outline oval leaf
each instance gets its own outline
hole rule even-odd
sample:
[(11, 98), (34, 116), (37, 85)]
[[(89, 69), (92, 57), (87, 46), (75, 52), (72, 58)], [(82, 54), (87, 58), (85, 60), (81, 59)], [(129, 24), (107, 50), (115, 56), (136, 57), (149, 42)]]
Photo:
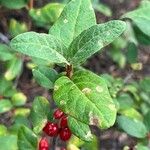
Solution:
[(68, 47), (75, 37), (77, 37), (82, 31), (87, 29), (92, 26), (96, 24), (96, 20), (93, 8), (92, 7), (91, 0), (71, 0), (66, 6), (61, 14), (59, 18), (56, 22), (50, 29), (49, 33), (56, 36), (57, 37), (62, 40), (66, 47)]
[(29, 0), (18, 0), (20, 1), (16, 0), (0, 0), (0, 4), (10, 9), (19, 9), (26, 6)]
[(150, 132), (150, 109), (144, 116), (144, 122), (149, 132)]
[(49, 28), (51, 25), (52, 24), (57, 20), (61, 13), (64, 7), (64, 5), (60, 3), (50, 3), (48, 4), (43, 7), (36, 9), (31, 9), (29, 12), (29, 13), (31, 17), (38, 26), (42, 27), (46, 28), (45, 27), (49, 29)]
[(53, 69), (46, 67), (38, 67), (40, 68), (36, 68), (32, 70), (33, 75), (36, 81), (42, 86), (48, 89), (53, 89), (54, 83), (57, 77), (57, 72)]
[(6, 45), (4, 44), (0, 44), (0, 60), (5, 61), (11, 60), (14, 56), (13, 55), (10, 48)]
[(31, 115), (30, 115), (33, 126), (33, 129), (35, 133), (38, 133), (42, 130), (45, 125), (45, 124), (47, 121), (48, 114), (50, 113), (50, 105), (47, 99), (43, 97), (36, 97), (34, 100), (33, 105), (32, 103)]
[(68, 117), (68, 125), (71, 130), (73, 134), (80, 138), (82, 140), (87, 141), (91, 141), (93, 137), (90, 129), (88, 125), (81, 122), (77, 120), (72, 117)]
[(143, 117), (136, 109), (132, 108), (127, 108), (129, 109), (121, 110), (117, 113), (119, 113), (130, 118), (140, 120), (142, 121), (143, 119)]
[(61, 43), (62, 42), (54, 37), (55, 36), (44, 34), (45, 33), (28, 32), (26, 33), (24, 33), (17, 36), (11, 41), (11, 47), (17, 51), (27, 55), (30, 56), (43, 59), (46, 60), (56, 63), (68, 63), (66, 59), (62, 56), (64, 47)]
[[(5, 136), (1, 136), (0, 139), (0, 146), (1, 144), (0, 149), (3, 150), (10, 150), (11, 147), (11, 150), (18, 150), (17, 143), (17, 136), (13, 135), (7, 135)], [(20, 148), (19, 150), (21, 150)]]
[(13, 106), (12, 105), (10, 101), (5, 99), (1, 99), (3, 100), (0, 100), (0, 113), (4, 113), (11, 110)]
[(18, 144), (19, 150), (36, 150), (37, 148), (38, 141), (37, 140), (37, 136), (28, 128), (24, 126), (23, 126), (19, 129), (18, 134)]
[(150, 2), (148, 3), (144, 6), (137, 8), (137, 9), (127, 13), (121, 17), (124, 18), (128, 18), (132, 19), (132, 20), (141, 31), (145, 34), (149, 36), (150, 36), (150, 25), (149, 27), (150, 21), (150, 10), (149, 12), (150, 8)]
[(68, 55), (67, 57), (70, 59), (71, 63), (76, 65), (84, 62), (85, 60), (98, 51), (102, 48), (109, 44), (118, 37), (122, 34), (125, 29), (126, 25), (125, 22), (117, 20), (113, 20), (115, 21), (110, 21), (106, 23), (92, 26), (92, 27), (82, 32), (71, 44), (69, 48), (67, 53)]
[(28, 108), (16, 108), (13, 115), (16, 116), (21, 116), (28, 117), (30, 113), (30, 109)]
[(13, 95), (11, 100), (14, 106), (21, 106), (25, 104), (27, 100), (27, 98), (23, 93), (19, 92), (20, 93), (16, 93)]
[(7, 127), (5, 125), (1, 124), (0, 125), (0, 136), (4, 136), (7, 135), (8, 131), (7, 133)]
[(140, 138), (145, 138), (148, 132), (144, 124), (142, 124), (144, 123), (138, 120), (129, 118), (125, 116), (119, 116), (117, 119), (118, 126), (128, 134), (135, 137)]
[(23, 61), (22, 63), (22, 60), (20, 58), (14, 57), (14, 60), (13, 58), (10, 62), (9, 60), (7, 71), (6, 70), (4, 77), (5, 75), (6, 80), (13, 80), (17, 75), (18, 77), (21, 72), (22, 66)]
[(113, 125), (115, 121), (116, 115), (116, 110), (115, 105), (113, 101), (110, 96), (107, 86), (104, 79), (88, 71), (78, 71), (73, 75), (72, 80), (72, 81), (68, 78), (63, 76), (56, 80), (54, 90), (54, 99), (56, 103), (65, 113), (86, 124), (99, 126), (101, 128), (107, 128)]

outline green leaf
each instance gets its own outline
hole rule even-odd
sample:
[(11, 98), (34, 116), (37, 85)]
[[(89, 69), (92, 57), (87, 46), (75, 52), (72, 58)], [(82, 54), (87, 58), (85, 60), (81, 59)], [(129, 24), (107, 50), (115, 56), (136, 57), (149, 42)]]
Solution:
[(138, 27), (134, 26), (134, 31), (137, 41), (138, 39), (139, 44), (145, 45), (147, 45), (145, 46), (150, 45), (150, 36), (147, 35), (142, 32)]
[(48, 101), (48, 100), (43, 97), (36, 97), (34, 100), (33, 104), (32, 105), (31, 114), (30, 114), (33, 126), (33, 129), (35, 133), (37, 133), (41, 132), (47, 121), (48, 114), (50, 113), (50, 105)]
[(62, 40), (65, 46), (68, 47), (73, 40), (75, 38), (83, 31), (96, 24), (96, 21), (94, 11), (91, 4), (91, 0), (71, 0), (65, 7), (59, 18), (56, 22), (50, 29), (49, 33), (56, 36), (57, 37)]
[(135, 63), (137, 62), (138, 54), (138, 50), (135, 44), (130, 42), (128, 45), (127, 50), (126, 57), (127, 55), (127, 60), (130, 64)]
[(144, 79), (140, 81), (140, 85), (141, 89), (149, 93), (150, 91), (150, 77), (145, 77)]
[(14, 57), (13, 59), (9, 61), (7, 70), (4, 75), (6, 80), (10, 81), (8, 80), (13, 80), (17, 75), (18, 77), (21, 72), (22, 67), (22, 63), (23, 63), (21, 58)]
[[(126, 22), (126, 31), (124, 33), (124, 42), (126, 42), (126, 44), (124, 48), (126, 48), (128, 43), (129, 42), (133, 43), (137, 45), (138, 45), (137, 38), (136, 40), (135, 32), (134, 32), (132, 23), (128, 20)], [(126, 39), (126, 40), (125, 41), (125, 39)]]
[(64, 5), (60, 3), (50, 3), (46, 5), (45, 6), (38, 9), (31, 9), (29, 12), (30, 15), (33, 20), (36, 24), (36, 25), (41, 27), (45, 27), (49, 29), (50, 25), (51, 25), (57, 20), (61, 13), (64, 7)]
[(144, 124), (142, 124), (144, 123), (138, 120), (129, 118), (125, 116), (119, 116), (117, 119), (118, 126), (123, 130), (130, 135), (134, 137), (141, 138), (145, 138), (147, 134), (147, 130)]
[(118, 64), (120, 68), (124, 68), (126, 64), (126, 57), (120, 49), (121, 48), (114, 48), (112, 49), (108, 52), (110, 56), (111, 58), (112, 56), (113, 61), (117, 63)]
[(13, 37), (14, 37), (20, 34), (28, 31), (27, 25), (25, 23), (21, 23), (14, 19), (11, 19), (9, 23), (9, 32), (12, 38)]
[(103, 14), (108, 17), (111, 17), (112, 15), (112, 10), (108, 7), (110, 6), (104, 5), (106, 4), (100, 3), (98, 0), (98, 3), (94, 3), (93, 6), (95, 10)]
[(48, 67), (38, 67), (40, 68), (36, 68), (32, 70), (33, 75), (35, 79), (37, 82), (38, 83), (42, 86), (48, 89), (53, 89), (55, 80), (57, 79), (57, 72), (55, 70)]
[(11, 47), (17, 51), (32, 57), (34, 57), (42, 59), (56, 63), (66, 63), (68, 64), (67, 60), (61, 55), (63, 55), (64, 47), (61, 43), (61, 41), (57, 39), (52, 35), (48, 35), (43, 33), (29, 32), (25, 33), (24, 33), (17, 36), (11, 41)]
[(131, 94), (136, 101), (140, 101), (139, 95), (138, 92), (138, 86), (137, 88), (136, 84), (132, 83), (134, 84), (129, 84), (124, 86), (123, 89), (124, 92), (127, 92)]
[(25, 104), (27, 100), (27, 98), (23, 93), (19, 92), (20, 93), (16, 93), (13, 95), (11, 100), (13, 105), (16, 106), (21, 106)]
[(13, 55), (11, 51), (10, 47), (8, 47), (8, 46), (4, 44), (0, 44), (0, 60), (3, 61), (7, 61), (12, 59), (13, 57)]
[(4, 113), (11, 110), (13, 106), (12, 105), (10, 101), (5, 99), (1, 99), (3, 100), (0, 100), (0, 113)]
[(1, 124), (0, 125), (0, 136), (5, 136), (7, 133), (7, 127), (5, 125)]
[(93, 137), (90, 129), (88, 125), (81, 122), (77, 120), (72, 117), (68, 117), (68, 125), (73, 134), (80, 138), (82, 140), (87, 141), (91, 141)]
[(24, 125), (26, 125), (24, 126), (30, 127), (30, 122), (28, 118), (24, 116), (19, 115), (14, 117), (14, 121), (16, 125), (21, 125), (19, 126)]
[(13, 87), (13, 83), (10, 81), (8, 81), (4, 78), (0, 78), (0, 95), (6, 96), (7, 97), (11, 97), (16, 91), (17, 90)]
[(148, 103), (142, 102), (140, 106), (140, 109), (143, 115), (147, 114), (149, 110), (149, 105), (146, 104)]
[(93, 139), (91, 142), (86, 142), (82, 145), (83, 149), (88, 150), (98, 150), (99, 148), (99, 144), (98, 139), (95, 135)]
[(143, 143), (138, 143), (136, 146), (136, 150), (149, 150), (149, 147), (145, 145), (141, 144)]
[(150, 109), (144, 116), (144, 123), (146, 126), (149, 132), (150, 132)]
[(115, 105), (113, 101), (110, 96), (107, 86), (104, 79), (96, 75), (91, 72), (83, 70), (79, 71), (77, 71), (73, 76), (71, 81), (68, 77), (63, 76), (56, 80), (54, 90), (54, 99), (57, 105), (67, 114), (73, 117), (81, 122), (86, 124), (89, 125), (94, 125), (98, 126), (102, 128), (107, 128), (113, 125), (115, 121), (116, 117), (116, 110)]
[(28, 108), (16, 108), (14, 112), (14, 116), (22, 116), (26, 117), (29, 116), (30, 112), (30, 109)]
[[(11, 150), (18, 150), (17, 143), (17, 136), (13, 135), (8, 135), (6, 136), (1, 136), (0, 139), (0, 146), (1, 144), (0, 149), (3, 150), (10, 150), (11, 147)], [(21, 150), (20, 148), (19, 150)]]
[(149, 2), (146, 6), (140, 7), (135, 10), (132, 11), (127, 13), (121, 17), (124, 18), (130, 18), (139, 29), (145, 34), (149, 36), (150, 36), (150, 25), (149, 27), (150, 21), (150, 10), (149, 12), (150, 8), (150, 4)]
[(106, 23), (101, 24), (92, 26), (92, 27), (82, 32), (71, 44), (67, 52), (70, 62), (76, 65), (81, 63), (83, 62), (92, 55), (97, 52), (102, 48), (109, 44), (118, 37), (122, 34), (125, 29), (126, 25), (125, 22), (117, 20), (113, 20), (115, 21), (110, 21)]
[(0, 0), (0, 5), (2, 5), (10, 9), (18, 9), (22, 8), (26, 6), (28, 2), (28, 0)]
[(13, 123), (9, 128), (9, 133), (12, 134), (13, 134), (17, 135), (18, 133), (18, 132), (22, 126), (30, 127), (31, 124), (28, 118), (27, 117), (18, 115), (19, 116), (16, 116), (12, 119), (14, 119)]
[(129, 94), (125, 93), (122, 94), (117, 97), (117, 101), (119, 102), (119, 109), (121, 110), (128, 109), (132, 107), (133, 107), (134, 103), (133, 99), (132, 98)]
[(143, 119), (143, 117), (136, 109), (132, 108), (128, 108), (130, 109), (120, 110), (119, 113), (130, 118), (140, 120), (142, 121)]
[(142, 0), (140, 3), (140, 8), (142, 8), (149, 7), (150, 5), (150, 1), (148, 0)]
[(37, 140), (37, 136), (28, 128), (24, 126), (23, 126), (19, 129), (18, 136), (18, 144), (19, 150), (36, 150), (37, 148), (38, 141)]
[(53, 63), (52, 63), (49, 61), (37, 58), (33, 57), (32, 56), (32, 61), (35, 66), (34, 65), (34, 69), (36, 65), (37, 66), (46, 66), (53, 67)]

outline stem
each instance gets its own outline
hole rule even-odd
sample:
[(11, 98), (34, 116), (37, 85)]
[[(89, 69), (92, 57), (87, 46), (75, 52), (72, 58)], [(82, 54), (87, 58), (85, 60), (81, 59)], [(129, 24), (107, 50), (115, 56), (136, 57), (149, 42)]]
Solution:
[(73, 69), (72, 65), (67, 65), (66, 68), (66, 76), (69, 78), (71, 78), (73, 73)]
[(28, 4), (29, 7), (29, 10), (33, 8), (34, 2), (34, 0), (30, 0), (29, 2), (29, 6)]

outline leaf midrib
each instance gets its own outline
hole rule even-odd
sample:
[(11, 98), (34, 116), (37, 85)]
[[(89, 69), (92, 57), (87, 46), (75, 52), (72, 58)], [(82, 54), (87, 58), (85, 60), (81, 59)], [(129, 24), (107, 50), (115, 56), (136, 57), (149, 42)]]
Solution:
[[(94, 39), (100, 36), (100, 34), (99, 34), (95, 36), (94, 36), (83, 45), (81, 45), (83, 46), (78, 49), (77, 50), (75, 54), (72, 58), (73, 60), (75, 58), (78, 53), (78, 52), (83, 51), (81, 50), (85, 48), (83, 47), (85, 47)], [(105, 45), (102, 45), (104, 46), (100, 48), (100, 49), (107, 45), (106, 43)], [(108, 30), (107, 31), (107, 32), (112, 31), (110, 30), (112, 29)], [(103, 35), (105, 31), (106, 32), (105, 30), (104, 32), (102, 32)], [(102, 25), (97, 26), (99, 27)], [(96, 26), (98, 25), (94, 25)], [(103, 42), (103, 40), (101, 41)], [(95, 28), (95, 30), (96, 30), (96, 29)], [(95, 32), (95, 31), (94, 30), (94, 32)], [(100, 39), (99, 38), (99, 40), (100, 40)], [(80, 40), (80, 42), (81, 42), (81, 41)], [(102, 44), (103, 44), (104, 43), (102, 43)]]
[(79, 15), (80, 9), (82, 2), (81, 1), (83, 0), (80, 0), (79, 7), (78, 8), (77, 15), (75, 16), (77, 16), (75, 20), (74, 26), (74, 30), (72, 39), (76, 38), (75, 37), (76, 29), (77, 22)]

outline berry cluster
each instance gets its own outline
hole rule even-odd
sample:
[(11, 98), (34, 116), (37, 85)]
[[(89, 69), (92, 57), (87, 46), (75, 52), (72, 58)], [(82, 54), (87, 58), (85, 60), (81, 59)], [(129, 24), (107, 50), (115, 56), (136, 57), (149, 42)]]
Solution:
[[(60, 135), (59, 136), (62, 141), (65, 141), (69, 140), (72, 134), (68, 126), (67, 116), (59, 109), (56, 109), (53, 115), (54, 119), (57, 120), (57, 123), (55, 123), (48, 121), (43, 129), (43, 130), (48, 136), (52, 137)], [(47, 138), (42, 138), (39, 143), (39, 150), (48, 150), (49, 145), (47, 140), (45, 139)]]

